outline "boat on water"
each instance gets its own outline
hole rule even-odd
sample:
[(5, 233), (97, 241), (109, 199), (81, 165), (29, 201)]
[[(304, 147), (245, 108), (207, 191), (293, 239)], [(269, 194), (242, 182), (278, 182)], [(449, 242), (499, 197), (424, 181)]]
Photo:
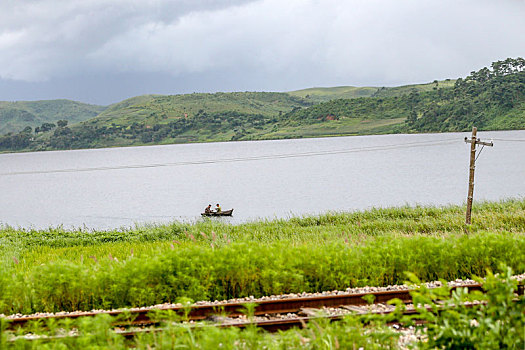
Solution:
[(234, 209), (229, 209), (231, 210), (220, 211), (222, 212), (217, 212), (201, 213), (202, 216), (232, 216), (233, 210)]

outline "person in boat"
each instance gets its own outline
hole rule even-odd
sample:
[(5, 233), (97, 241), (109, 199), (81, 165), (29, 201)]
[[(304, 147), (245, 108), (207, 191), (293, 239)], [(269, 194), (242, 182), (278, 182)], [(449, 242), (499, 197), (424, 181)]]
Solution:
[(220, 205), (219, 204), (218, 202), (216, 205), (216, 213), (220, 213), (222, 210)]
[(204, 213), (205, 212), (207, 214), (211, 213), (212, 212), (211, 205), (210, 203), (205, 209)]

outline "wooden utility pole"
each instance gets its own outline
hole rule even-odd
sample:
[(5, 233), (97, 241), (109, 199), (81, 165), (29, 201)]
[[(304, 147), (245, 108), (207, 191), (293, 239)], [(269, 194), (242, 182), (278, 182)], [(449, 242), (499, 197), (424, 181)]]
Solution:
[(476, 138), (477, 132), (477, 128), (473, 126), (472, 131), (472, 136), (470, 140), (465, 136), (465, 142), (471, 144), (470, 160), (469, 183), (467, 200), (466, 219), (466, 224), (469, 225), (471, 224), (471, 214), (473, 198), (474, 184), (475, 163), (476, 159), (476, 145), (479, 144), (492, 147), (494, 143), (483, 142), (479, 139)]

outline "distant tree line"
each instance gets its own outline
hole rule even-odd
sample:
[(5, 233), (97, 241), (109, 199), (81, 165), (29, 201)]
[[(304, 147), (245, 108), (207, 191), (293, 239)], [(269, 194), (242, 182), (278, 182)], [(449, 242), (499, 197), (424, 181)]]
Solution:
[(35, 141), (36, 134), (47, 132), (52, 130), (56, 128), (55, 132), (53, 136), (71, 132), (67, 126), (69, 121), (65, 120), (58, 120), (57, 124), (45, 122), (40, 126), (36, 127), (34, 130), (35, 135), (32, 135), (33, 131), (32, 127), (28, 126), (24, 128), (21, 132), (17, 133), (10, 132), (3, 136), (0, 136), (0, 150), (21, 150), (40, 143)]
[(262, 129), (264, 125), (277, 122), (276, 118), (268, 117), (261, 114), (244, 114), (234, 111), (230, 111), (215, 113), (209, 113), (201, 109), (195, 116), (188, 118), (183, 117), (166, 123), (148, 124), (135, 122), (128, 126), (113, 125), (100, 127), (83, 123), (70, 127), (60, 121), (56, 125), (51, 123), (45, 123), (35, 129), (35, 134), (51, 132), (44, 137), (39, 138), (32, 134), (30, 127), (17, 134), (10, 133), (0, 138), (0, 150), (14, 150), (31, 149), (35, 150), (46, 149), (77, 149), (97, 147), (101, 144), (111, 144), (126, 141), (130, 144), (153, 144), (161, 142), (166, 139), (174, 139), (188, 132), (194, 132), (207, 133), (211, 135), (219, 133), (233, 133), (231, 140), (237, 140), (247, 135), (247, 129)]

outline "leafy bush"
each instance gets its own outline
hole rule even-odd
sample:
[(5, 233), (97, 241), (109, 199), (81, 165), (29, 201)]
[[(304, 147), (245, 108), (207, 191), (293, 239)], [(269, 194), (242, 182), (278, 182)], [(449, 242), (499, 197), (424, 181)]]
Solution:
[[(423, 349), (447, 348), (462, 349), (521, 349), (525, 347), (525, 296), (516, 297), (517, 281), (512, 279), (512, 269), (503, 266), (501, 275), (495, 275), (489, 272), (484, 281), (478, 280), (484, 284), (485, 294), (478, 292), (468, 294), (467, 289), (456, 289), (451, 294), (449, 288), (434, 290), (425, 288), (413, 293), (414, 304), (418, 306), (419, 314), (411, 317), (427, 321), (419, 330), (426, 335), (426, 340), (418, 345)], [(464, 305), (473, 299), (482, 303), (477, 305)]]

